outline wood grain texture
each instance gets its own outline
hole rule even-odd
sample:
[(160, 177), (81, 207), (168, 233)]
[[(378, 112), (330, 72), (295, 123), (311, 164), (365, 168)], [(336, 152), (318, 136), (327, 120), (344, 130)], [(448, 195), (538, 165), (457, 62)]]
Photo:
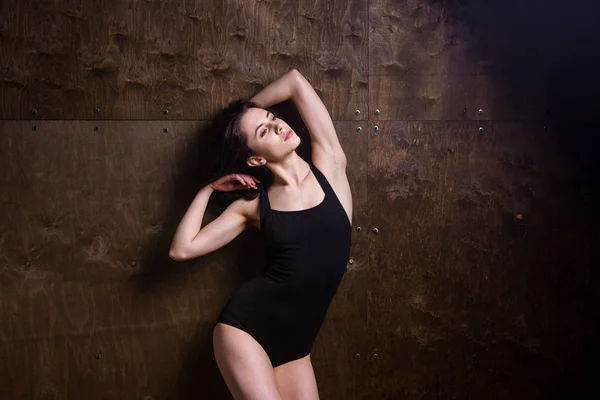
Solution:
[(61, 2), (3, 2), (0, 23), (3, 45), (0, 49), (0, 57), (4, 60), (0, 68), (0, 119), (42, 119), (164, 119), (163, 109), (169, 108), (168, 119), (207, 119), (235, 98), (248, 98), (292, 68), (297, 68), (309, 79), (326, 104), (334, 119), (354, 121), (354, 109), (367, 107), (367, 4), (362, 1), (322, 1), (242, 2), (225, 0), (171, 2), (119, 1), (108, 0), (73, 4)]
[[(37, 121), (35, 132), (27, 121), (4, 121), (0, 141), (3, 180), (0, 201), (5, 212), (0, 216), (0, 231), (3, 267), (0, 273), (0, 301), (2, 378), (0, 384), (3, 394), (13, 398), (128, 398), (145, 395), (169, 397), (193, 383), (208, 386), (207, 391), (217, 390), (220, 376), (215, 364), (203, 361), (201, 376), (187, 376), (186, 372), (198, 371), (198, 366), (186, 367), (192, 358), (202, 354), (211, 361), (212, 332), (210, 328), (235, 285), (232, 267), (238, 263), (232, 251), (243, 237), (226, 249), (186, 263), (175, 263), (168, 258), (168, 248), (183, 208), (193, 194), (186, 182), (190, 181), (197, 151), (195, 135), (198, 123), (184, 122), (168, 123), (169, 132), (163, 132), (164, 122)], [(209, 209), (204, 221), (215, 219), (214, 210)]]
[[(504, 78), (482, 74), (476, 75), (422, 75), (408, 73), (404, 75), (396, 75), (374, 76), (370, 77), (370, 110), (379, 109), (381, 114), (371, 117), (377, 120), (413, 120), (430, 121), (445, 120), (452, 121), (471, 120), (538, 121), (538, 126), (543, 128), (546, 108), (547, 81), (541, 76), (524, 76), (507, 84)], [(478, 113), (481, 108), (482, 114)]]
[(379, 123), (379, 132), (369, 131), (369, 219), (380, 231), (369, 240), (368, 336), (378, 357), (370, 362), (367, 397), (388, 399), (428, 397), (485, 398), (549, 398), (564, 390), (567, 370), (580, 368), (569, 364), (575, 355), (571, 342), (586, 342), (587, 316), (589, 311), (580, 308), (593, 256), (596, 241), (581, 238), (592, 236), (591, 226), (569, 215), (569, 205), (564, 196), (576, 171), (567, 169), (559, 148), (546, 141), (543, 147), (537, 145), (547, 134), (535, 124), (522, 122), (487, 122), (485, 133), (478, 133), (479, 122), (388, 121)]
[[(224, 248), (200, 258), (181, 263), (168, 259), (168, 250), (175, 229), (198, 188), (192, 186), (202, 139), (197, 133), (205, 122), (101, 121), (5, 121), (0, 124), (0, 168), (3, 172), (0, 199), (4, 212), (0, 214), (0, 257), (4, 262), (0, 274), (0, 373), (0, 394), (9, 398), (188, 398), (193, 395), (227, 399), (228, 392), (215, 363), (212, 348), (212, 331), (218, 315), (238, 285), (263, 269), (265, 260), (258, 231), (249, 229)], [(367, 241), (363, 234), (354, 232), (352, 262), (314, 348), (313, 360), (324, 397), (352, 397), (362, 373), (360, 361), (353, 358), (366, 342)], [(360, 150), (366, 147), (366, 136), (356, 132), (354, 122), (336, 122), (336, 129), (351, 161), (348, 171), (353, 187), (356, 224), (366, 223), (366, 155)], [(219, 215), (209, 203), (204, 226)], [(305, 130), (295, 129), (307, 145), (310, 138)]]
[[(530, 61), (532, 56), (519, 60), (511, 59), (495, 60), (493, 56), (483, 52), (479, 43), (480, 37), (474, 36), (467, 27), (449, 18), (447, 10), (439, 4), (420, 0), (374, 0), (369, 3), (369, 95), (370, 115), (374, 118), (389, 120), (458, 120), (475, 119), (498, 120), (542, 120), (545, 116), (548, 87), (549, 83), (542, 64)], [(499, 28), (495, 37), (501, 41), (506, 34)], [(376, 118), (373, 112), (377, 107), (382, 113)], [(483, 109), (484, 113), (480, 115), (478, 109)]]
[[(353, 237), (347, 272), (316, 341), (312, 356), (321, 399), (514, 398), (568, 398), (590, 390), (598, 352), (598, 250), (596, 126), (585, 121), (594, 120), (595, 62), (591, 62), (594, 14), (565, 3), (548, 26), (531, 33), (532, 23), (552, 10), (540, 0), (527, 10), (517, 8), (521, 2), (458, 2), (453, 0), (243, 1), (226, 0), (57, 2), (12, 0), (0, 3), (0, 289), (0, 399), (231, 399), (213, 356), (212, 330), (220, 311), (239, 284), (260, 271), (265, 259), (258, 232), (249, 229), (224, 248), (195, 260), (174, 263), (167, 255), (174, 231), (198, 189), (204, 158), (211, 155), (202, 131), (211, 116), (235, 98), (248, 98), (292, 67), (299, 69), (315, 88), (330, 113), (348, 160), (347, 172), (353, 195)], [(302, 138), (299, 155), (311, 155), (306, 127), (291, 125)], [(203, 223), (211, 222), (222, 211), (211, 201)], [(453, 8), (470, 16), (461, 22), (451, 16)], [(579, 39), (576, 27), (571, 20), (589, 30)]]

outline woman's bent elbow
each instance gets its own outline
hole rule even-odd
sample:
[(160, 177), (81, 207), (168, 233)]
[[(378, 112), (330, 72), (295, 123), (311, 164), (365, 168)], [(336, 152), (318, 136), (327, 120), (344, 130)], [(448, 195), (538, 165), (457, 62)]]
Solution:
[(170, 249), (169, 253), (169, 257), (174, 260), (177, 261), (183, 261), (185, 258), (183, 254), (179, 251), (177, 251), (174, 249)]

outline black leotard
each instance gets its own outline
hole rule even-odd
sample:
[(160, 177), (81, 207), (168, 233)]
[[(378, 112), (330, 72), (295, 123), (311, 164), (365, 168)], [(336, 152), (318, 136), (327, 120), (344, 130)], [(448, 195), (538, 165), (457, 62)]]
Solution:
[(271, 210), (266, 188), (260, 191), (260, 224), (267, 248), (267, 267), (262, 273), (240, 285), (219, 316), (218, 321), (246, 331), (261, 345), (270, 358), (273, 368), (308, 355), (323, 322), (328, 309), (346, 270), (351, 241), (351, 225), (346, 212), (326, 178), (312, 162), (308, 162), (325, 195), (324, 200), (315, 207), (296, 211)]

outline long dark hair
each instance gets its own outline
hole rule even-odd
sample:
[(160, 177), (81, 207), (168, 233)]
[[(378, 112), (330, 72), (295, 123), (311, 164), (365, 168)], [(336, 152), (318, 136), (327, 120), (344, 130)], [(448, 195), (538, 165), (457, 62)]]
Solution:
[[(260, 108), (256, 103), (246, 100), (236, 99), (214, 117), (209, 128), (209, 132), (212, 139), (210, 147), (214, 152), (211, 157), (212, 161), (208, 177), (204, 185), (208, 185), (223, 176), (234, 173), (247, 174), (255, 177), (261, 182), (257, 184), (257, 189), (252, 188), (228, 192), (217, 192), (222, 201), (229, 202), (242, 198), (249, 200), (256, 198), (261, 190), (265, 190), (273, 181), (273, 173), (265, 166), (250, 167), (246, 162), (249, 157), (256, 154), (248, 145), (246, 135), (240, 130), (240, 121), (249, 108), (255, 107)], [(272, 109), (268, 110), (277, 115)]]

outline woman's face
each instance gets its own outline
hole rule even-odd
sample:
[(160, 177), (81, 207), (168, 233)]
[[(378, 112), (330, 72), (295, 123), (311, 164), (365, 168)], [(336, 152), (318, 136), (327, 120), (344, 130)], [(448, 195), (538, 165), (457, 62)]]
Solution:
[[(248, 146), (255, 152), (257, 156), (264, 158), (268, 161), (273, 161), (282, 160), (295, 150), (300, 143), (300, 139), (285, 121), (278, 118), (270, 112), (261, 108), (249, 108), (240, 121), (240, 128), (242, 133), (246, 135)], [(289, 132), (289, 138), (285, 139)]]

